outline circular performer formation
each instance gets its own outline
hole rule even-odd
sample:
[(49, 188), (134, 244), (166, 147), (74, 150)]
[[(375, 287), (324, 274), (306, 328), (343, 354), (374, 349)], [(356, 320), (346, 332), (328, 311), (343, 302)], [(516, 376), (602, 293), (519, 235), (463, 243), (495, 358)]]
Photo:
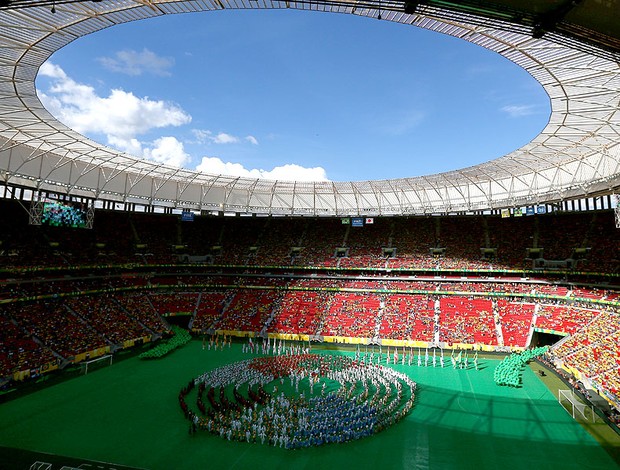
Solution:
[[(300, 353), (281, 356), (258, 357), (226, 365), (207, 372), (189, 382), (179, 395), (180, 405), (190, 423), (190, 433), (203, 430), (225, 439), (295, 449), (349, 441), (366, 437), (379, 432), (397, 422), (409, 413), (414, 404), (416, 384), (406, 375), (385, 366), (340, 355)], [(196, 406), (189, 405), (193, 400)]]

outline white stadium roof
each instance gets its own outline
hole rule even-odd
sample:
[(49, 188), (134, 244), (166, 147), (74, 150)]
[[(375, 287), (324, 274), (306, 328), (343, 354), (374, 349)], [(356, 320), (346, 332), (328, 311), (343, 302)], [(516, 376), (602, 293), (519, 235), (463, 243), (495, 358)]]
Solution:
[[(409, 8), (402, 2), (356, 1), (284, 2), (264, 0), (192, 0), (186, 1), (114, 0), (95, 2), (55, 3), (55, 14), (48, 5), (33, 6), (25, 0), (15, 0), (13, 4), (2, 1), (0, 11), (0, 177), (5, 184), (90, 198), (178, 208), (265, 214), (318, 215), (396, 215), (472, 211), (523, 206), (610, 193), (620, 186), (620, 65), (614, 52), (552, 31), (567, 12), (555, 18), (543, 17), (542, 27), (552, 30), (535, 33), (530, 26), (438, 7), (431, 0)], [(86, 138), (59, 122), (42, 105), (34, 89), (37, 70), (54, 52), (80, 37), (118, 24), (170, 14), (243, 8), (303, 9), (377, 17), (451, 35), (492, 50), (521, 66), (543, 86), (550, 98), (551, 116), (545, 129), (527, 145), (497, 160), (467, 168), (428, 176), (376, 181), (348, 182), (310, 182), (276, 181), (205, 174), (149, 162), (114, 150)]]

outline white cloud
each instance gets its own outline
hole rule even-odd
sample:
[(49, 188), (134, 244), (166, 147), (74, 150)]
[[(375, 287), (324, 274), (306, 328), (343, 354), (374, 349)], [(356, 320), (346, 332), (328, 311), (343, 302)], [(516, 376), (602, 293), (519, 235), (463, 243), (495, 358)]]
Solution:
[(173, 136), (158, 137), (154, 142), (144, 143), (134, 138), (130, 139), (125, 139), (112, 137), (109, 144), (115, 148), (131, 155), (139, 156), (156, 162), (178, 167), (184, 167), (189, 164), (191, 159), (190, 155), (185, 152), (183, 143)]
[(111, 71), (126, 74), (132, 76), (138, 76), (144, 73), (161, 76), (171, 76), (169, 69), (174, 65), (174, 59), (169, 57), (162, 57), (145, 48), (141, 51), (129, 50), (118, 51), (113, 57), (100, 57), (96, 60), (106, 68)]
[(224, 132), (220, 132), (216, 134), (209, 130), (193, 129), (192, 132), (197, 141), (196, 143), (203, 144), (235, 144), (239, 143), (243, 140), (257, 146), (259, 141), (253, 136), (249, 135), (243, 138), (230, 134)]
[(288, 164), (276, 167), (271, 170), (253, 169), (247, 169), (242, 165), (238, 163), (225, 162), (216, 157), (203, 157), (201, 163), (197, 166), (196, 170), (206, 173), (213, 174), (221, 174), (225, 175), (267, 179), (272, 180), (301, 181), (328, 181), (325, 170), (321, 167), (307, 168), (294, 164)]
[(197, 129), (192, 129), (191, 131), (195, 139), (196, 140), (192, 143), (203, 144), (207, 142), (208, 142), (212, 134), (210, 131)]
[(67, 79), (66, 73), (58, 66), (48, 61), (42, 64), (39, 70), (39, 74), (45, 76), (52, 78), (63, 79)]
[(131, 155), (139, 156), (143, 156), (144, 152), (143, 148), (143, 144), (136, 138), (126, 138), (110, 135), (108, 138), (108, 145), (112, 146), (112, 147), (127, 153)]
[(190, 160), (190, 156), (185, 152), (183, 144), (174, 137), (161, 137), (153, 142), (153, 148), (148, 148), (144, 150), (144, 156), (149, 159), (157, 162), (179, 167), (184, 167)]
[(213, 142), (219, 144), (224, 144), (237, 143), (239, 142), (239, 138), (226, 133), (221, 132), (216, 135), (212, 137)]
[(522, 117), (531, 115), (535, 114), (536, 110), (534, 105), (508, 105), (502, 107), (500, 111), (507, 113), (511, 117)]
[[(152, 100), (147, 97), (137, 97), (133, 93), (113, 88), (107, 97), (99, 96), (93, 87), (75, 82), (58, 66), (49, 62), (42, 65), (39, 74), (53, 80), (48, 90), (39, 92), (39, 97), (46, 108), (61, 121), (78, 132), (85, 134), (103, 134), (106, 138), (107, 144), (122, 151), (167, 163), (181, 165), (188, 162), (189, 156), (183, 152), (182, 144), (174, 138), (162, 137), (154, 142), (154, 147), (150, 149), (138, 140), (138, 136), (145, 134), (152, 130), (191, 123), (191, 116), (176, 104), (160, 100)], [(164, 149), (173, 153), (169, 156), (163, 155)], [(170, 139), (181, 145), (174, 145)]]
[[(65, 73), (62, 68), (48, 61), (40, 67), (39, 74), (50, 79), (50, 84), (47, 90), (38, 90), (40, 99), (46, 108), (61, 121), (79, 133), (105, 136), (107, 144), (129, 154), (143, 157), (159, 163), (182, 167), (190, 164), (191, 158), (184, 148), (183, 142), (172, 136), (160, 137), (151, 142), (141, 141), (139, 137), (153, 130), (174, 126), (180, 126), (191, 122), (191, 116), (176, 104), (160, 100), (152, 100), (147, 97), (139, 97), (130, 92), (112, 88), (107, 97), (98, 95), (94, 87), (76, 82)], [(328, 181), (325, 170), (321, 167), (308, 168), (293, 164), (281, 165), (270, 170), (256, 169), (248, 169), (238, 163), (225, 162), (217, 157), (204, 157), (196, 169), (205, 173), (289, 181)], [(252, 145), (259, 145), (257, 138), (249, 134), (243, 138), (224, 132), (214, 133), (210, 131), (193, 129), (192, 132), (198, 143), (231, 144), (246, 142)]]

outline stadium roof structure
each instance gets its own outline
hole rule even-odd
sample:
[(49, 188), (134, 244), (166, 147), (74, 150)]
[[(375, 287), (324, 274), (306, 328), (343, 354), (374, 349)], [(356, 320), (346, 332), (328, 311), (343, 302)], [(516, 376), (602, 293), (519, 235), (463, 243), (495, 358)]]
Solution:
[[(394, 215), (465, 212), (540, 204), (610, 193), (620, 187), (620, 22), (617, 0), (595, 2), (588, 0), (485, 1), (479, 0), (364, 1), (178, 0), (111, 0), (95, 1), (67, 0), (0, 0), (0, 178), (4, 184), (83, 197), (166, 207), (247, 213), (322, 216), (357, 215)], [(547, 126), (530, 143), (498, 159), (471, 167), (427, 176), (385, 180), (349, 182), (308, 182), (280, 181), (213, 175), (162, 165), (122, 153), (84, 137), (58, 121), (42, 105), (35, 91), (35, 80), (39, 67), (56, 51), (80, 37), (122, 23), (169, 14), (248, 8), (259, 9), (294, 9), (351, 14), (402, 23), (457, 37), (495, 52), (521, 66), (543, 86), (550, 99), (551, 113)]]

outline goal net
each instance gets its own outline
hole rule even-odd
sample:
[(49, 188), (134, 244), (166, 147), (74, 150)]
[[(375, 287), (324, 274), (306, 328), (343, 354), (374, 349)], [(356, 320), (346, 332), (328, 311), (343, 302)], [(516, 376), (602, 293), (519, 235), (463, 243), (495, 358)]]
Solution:
[(580, 416), (586, 421), (590, 421), (587, 415), (591, 416), (593, 422), (596, 416), (591, 406), (589, 406), (584, 403), (576, 396), (572, 390), (558, 390), (558, 396), (559, 402), (573, 417)]
[(80, 370), (81, 374), (85, 375), (93, 371), (107, 366), (112, 365), (113, 359), (113, 355), (104, 355), (97, 358), (86, 361), (80, 362)]

